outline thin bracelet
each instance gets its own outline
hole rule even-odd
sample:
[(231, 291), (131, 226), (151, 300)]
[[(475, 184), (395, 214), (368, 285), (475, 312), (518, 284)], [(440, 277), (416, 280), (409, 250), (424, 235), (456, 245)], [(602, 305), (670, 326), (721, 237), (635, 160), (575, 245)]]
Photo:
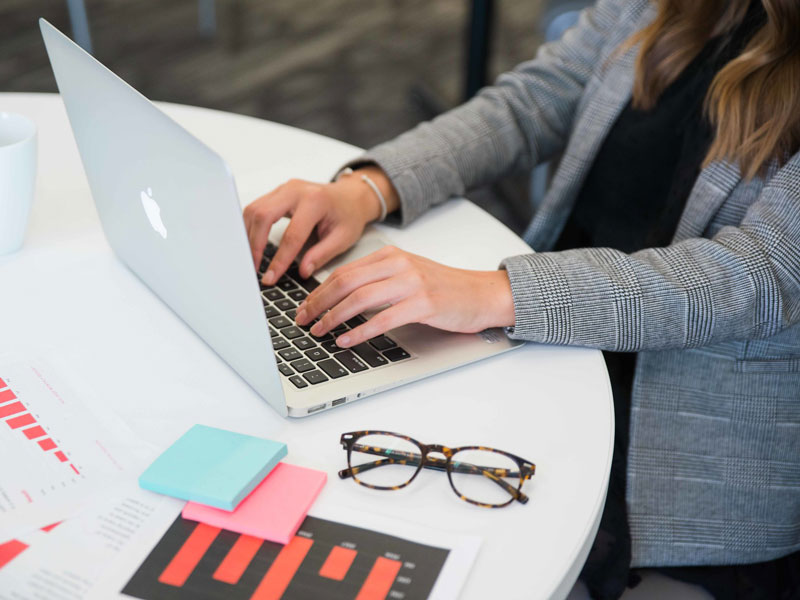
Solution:
[[(388, 210), (386, 201), (381, 191), (371, 178), (365, 174), (360, 174), (361, 180), (369, 186), (375, 194), (379, 200), (381, 209), (380, 217), (379, 217), (378, 222), (383, 222), (386, 218)], [(338, 181), (342, 175), (354, 174), (354, 170), (350, 167), (346, 167), (338, 174), (335, 180)]]

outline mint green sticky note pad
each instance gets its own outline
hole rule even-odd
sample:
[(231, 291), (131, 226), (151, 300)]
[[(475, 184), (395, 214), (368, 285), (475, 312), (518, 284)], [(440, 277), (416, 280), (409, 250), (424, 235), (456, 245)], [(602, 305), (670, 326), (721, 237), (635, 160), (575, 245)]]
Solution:
[(256, 487), (287, 453), (287, 446), (283, 443), (202, 425), (195, 425), (158, 457), (139, 478), (139, 483), (142, 488), (159, 493), (231, 511)]

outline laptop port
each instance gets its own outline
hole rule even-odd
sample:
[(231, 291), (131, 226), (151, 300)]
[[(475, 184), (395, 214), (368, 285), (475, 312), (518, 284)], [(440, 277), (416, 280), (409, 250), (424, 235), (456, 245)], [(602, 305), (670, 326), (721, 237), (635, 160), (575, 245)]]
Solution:
[(342, 404), (346, 402), (346, 397), (342, 397), (334, 400), (331, 402), (331, 406), (334, 407)]
[(319, 405), (318, 405), (308, 408), (307, 413), (307, 414), (311, 414), (315, 412), (317, 412), (325, 408), (327, 404), (323, 403)]

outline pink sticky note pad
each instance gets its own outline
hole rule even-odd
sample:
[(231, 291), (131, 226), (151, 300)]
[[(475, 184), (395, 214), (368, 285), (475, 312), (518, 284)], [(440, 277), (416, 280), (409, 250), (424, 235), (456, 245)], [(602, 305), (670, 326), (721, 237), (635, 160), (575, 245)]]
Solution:
[(183, 509), (182, 514), (184, 518), (205, 523), (209, 525), (283, 544), (287, 544), (292, 539), (328, 478), (325, 472), (280, 462), (270, 473), (232, 512), (189, 501)]

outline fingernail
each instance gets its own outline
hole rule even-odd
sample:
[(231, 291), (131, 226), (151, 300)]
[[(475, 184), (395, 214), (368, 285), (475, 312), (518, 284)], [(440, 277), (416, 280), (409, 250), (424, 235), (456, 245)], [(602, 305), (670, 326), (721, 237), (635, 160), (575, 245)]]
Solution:
[(336, 343), (341, 347), (345, 347), (350, 341), (350, 337), (347, 335), (342, 335), (337, 338), (336, 339)]
[(272, 270), (268, 270), (264, 276), (263, 281), (264, 283), (268, 285), (272, 285), (274, 282), (274, 278), (275, 274)]
[(298, 313), (305, 310), (306, 306), (306, 300), (302, 301), (298, 307)]
[(323, 327), (320, 322), (318, 322), (312, 326), (310, 330), (312, 334), (317, 335), (318, 335), (322, 332), (323, 328)]
[(305, 310), (299, 309), (296, 315), (296, 323), (301, 325), (305, 323), (307, 316)]

